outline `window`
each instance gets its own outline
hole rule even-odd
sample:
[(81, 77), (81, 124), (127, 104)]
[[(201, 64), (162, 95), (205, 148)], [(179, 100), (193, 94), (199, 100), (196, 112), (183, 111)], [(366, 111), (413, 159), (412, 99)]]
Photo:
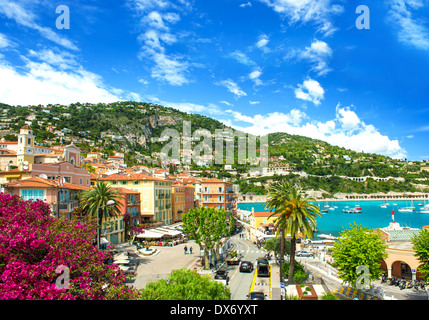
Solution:
[(81, 178), (79, 178), (79, 184), (82, 185), (83, 183), (83, 179)]
[(31, 199), (35, 200), (39, 199), (43, 201), (45, 200), (44, 191), (44, 189), (22, 189), (21, 192), (21, 196), (24, 201), (30, 200)]

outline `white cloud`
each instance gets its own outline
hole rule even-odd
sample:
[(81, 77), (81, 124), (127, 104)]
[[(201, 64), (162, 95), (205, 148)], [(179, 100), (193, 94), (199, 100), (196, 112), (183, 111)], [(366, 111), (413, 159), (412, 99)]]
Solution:
[(228, 106), (234, 106), (232, 104), (226, 101), (220, 101), (220, 103), (222, 103)]
[(247, 93), (242, 90), (241, 89), (235, 82), (230, 79), (226, 80), (224, 80), (219, 82), (218, 84), (223, 86), (227, 88), (229, 92), (233, 93), (237, 98), (239, 98), (243, 96), (247, 96)]
[(246, 3), (241, 4), (238, 6), (242, 8), (247, 7), (251, 7), (252, 6), (251, 2), (248, 2)]
[(416, 19), (412, 17), (412, 10), (416, 10), (424, 6), (424, 2), (421, 0), (391, 0), (386, 2), (390, 8), (388, 13), (389, 13), (388, 21), (391, 25), (399, 27), (399, 32), (398, 37), (400, 42), (411, 45), (417, 48), (425, 50), (429, 50), (429, 29), (423, 24), (423, 20)]
[(249, 78), (254, 82), (256, 86), (262, 85), (264, 83), (259, 79), (262, 74), (262, 73), (259, 68), (257, 69), (256, 69), (249, 74)]
[(53, 42), (66, 48), (71, 50), (78, 51), (78, 47), (71, 41), (67, 38), (63, 37), (55, 32), (50, 28), (41, 26), (37, 22), (37, 18), (33, 12), (24, 8), (16, 2), (12, 2), (7, 0), (0, 0), (0, 14), (4, 15), (8, 18), (14, 20), (18, 24), (22, 26), (36, 30), (45, 38)]
[(255, 65), (255, 62), (250, 59), (246, 54), (242, 52), (237, 50), (230, 54), (230, 56), (239, 62), (239, 63), (250, 66)]
[(291, 24), (295, 24), (299, 22), (305, 23), (313, 23), (317, 25), (317, 31), (327, 36), (332, 35), (337, 30), (333, 25), (331, 18), (332, 15), (338, 14), (343, 12), (344, 8), (339, 5), (331, 5), (331, 0), (259, 0), (267, 5), (281, 15), (287, 18)]
[[(257, 114), (253, 116), (246, 116), (239, 112), (228, 110), (227, 112), (233, 115), (233, 119), (229, 118), (226, 123), (236, 129), (255, 135), (264, 135), (276, 132), (285, 132), (291, 134), (306, 136), (311, 138), (325, 141), (331, 144), (360, 152), (376, 153), (400, 159), (406, 158), (407, 153), (399, 144), (398, 140), (392, 140), (387, 136), (382, 134), (372, 125), (367, 125), (348, 107), (343, 108), (337, 106), (335, 119), (324, 121), (326, 122), (310, 120), (308, 116), (303, 112), (297, 109), (293, 109), (287, 114), (279, 112), (270, 113), (265, 115)], [(250, 126), (241, 125), (239, 126), (233, 124), (237, 122), (244, 122), (250, 124)]]
[[(25, 65), (18, 68), (15, 68), (5, 63), (0, 64), (0, 95), (2, 102), (14, 105), (31, 105), (55, 103), (66, 104), (78, 102), (86, 103), (111, 102), (122, 100), (136, 100), (140, 97), (137, 94), (106, 86), (101, 77), (84, 69), (68, 56), (62, 58), (59, 53), (55, 53), (45, 50), (44, 51), (47, 55), (42, 62), (31, 61), (29, 58), (23, 57)], [(43, 56), (42, 52), (36, 52), (32, 51), (29, 56), (40, 60)]]
[(256, 44), (256, 48), (257, 47), (265, 52), (267, 52), (269, 51), (267, 47), (267, 46), (269, 42), (269, 37), (267, 35), (263, 34), (264, 35), (259, 36), (259, 38)]
[(179, 10), (181, 4), (185, 7), (189, 6), (188, 2), (184, 0), (180, 0), (180, 5), (176, 5), (171, 2), (156, 0), (135, 0), (131, 2), (131, 6), (137, 9), (139, 15), (142, 16), (141, 21), (144, 32), (139, 35), (137, 39), (143, 45), (138, 57), (141, 60), (154, 62), (151, 68), (151, 77), (174, 86), (181, 86), (190, 82), (188, 78), (189, 68), (192, 65), (183, 57), (167, 53), (168, 46), (177, 42), (177, 36), (170, 31), (171, 26), (180, 20), (180, 15), (175, 12), (164, 12), (160, 11), (169, 8)]
[(328, 66), (327, 60), (332, 57), (332, 50), (326, 42), (318, 40), (314, 40), (311, 44), (311, 46), (306, 48), (298, 53), (299, 58), (310, 61), (313, 65), (312, 69), (319, 75), (323, 75), (327, 74), (331, 70)]
[(251, 105), (260, 104), (260, 101), (249, 101), (249, 102)]
[(186, 76), (188, 68), (188, 62), (179, 61), (166, 55), (163, 53), (157, 53), (153, 55), (154, 62), (155, 60), (155, 65), (152, 69), (151, 77), (163, 81), (167, 81), (171, 85), (180, 86), (189, 83), (189, 81)]
[(311, 79), (306, 79), (308, 80), (304, 80), (303, 84), (298, 84), (298, 88), (295, 89), (295, 96), (299, 99), (313, 102), (315, 105), (319, 105), (320, 101), (324, 99), (324, 90), (321, 86), (318, 81)]
[(11, 43), (7, 37), (3, 34), (0, 33), (0, 49), (2, 49), (10, 46), (11, 44)]
[(152, 102), (163, 106), (173, 108), (179, 110), (183, 112), (194, 113), (201, 113), (213, 115), (221, 115), (225, 113), (215, 104), (209, 103), (205, 105), (193, 103), (181, 102), (176, 102), (164, 101), (159, 99), (155, 97), (148, 97)]

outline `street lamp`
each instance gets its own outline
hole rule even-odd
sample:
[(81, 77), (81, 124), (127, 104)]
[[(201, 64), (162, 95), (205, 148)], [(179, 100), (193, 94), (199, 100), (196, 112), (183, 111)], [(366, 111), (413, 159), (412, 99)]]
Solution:
[(105, 206), (99, 206), (98, 209), (99, 226), (97, 231), (98, 233), (97, 237), (97, 241), (98, 249), (100, 249), (101, 228), (102, 224), (102, 219), (104, 210), (102, 210), (106, 207), (107, 207), (115, 205), (116, 202), (113, 200), (108, 200)]

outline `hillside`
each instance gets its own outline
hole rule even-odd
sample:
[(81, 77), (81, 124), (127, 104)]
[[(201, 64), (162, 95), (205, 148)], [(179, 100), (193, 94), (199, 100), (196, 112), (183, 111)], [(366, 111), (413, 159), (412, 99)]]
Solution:
[[(192, 123), (192, 132), (200, 128), (206, 129), (213, 133), (218, 129), (229, 128), (215, 119), (196, 114), (192, 114), (150, 103), (125, 101), (106, 104), (85, 104), (77, 103), (66, 106), (61, 105), (33, 106), (11, 106), (0, 103), (0, 134), (7, 139), (15, 139), (20, 127), (26, 123), (31, 124), (38, 144), (47, 146), (72, 142), (79, 146), (84, 154), (95, 150), (110, 156), (115, 151), (125, 153), (126, 163), (130, 165), (138, 164), (137, 155), (151, 156), (159, 152), (166, 142), (158, 141), (165, 128), (172, 128), (182, 133), (184, 120)], [(388, 190), (401, 191), (414, 189), (418, 191), (428, 185), (429, 174), (421, 169), (423, 162), (410, 162), (394, 160), (385, 156), (357, 152), (334, 146), (322, 141), (285, 133), (269, 134), (269, 148), (270, 164), (288, 164), (294, 173), (302, 172), (309, 175), (306, 179), (298, 178), (310, 188), (319, 188), (332, 192), (341, 187), (343, 191), (364, 192), (370, 190)], [(397, 181), (360, 183), (343, 179), (337, 177), (355, 177), (402, 178), (403, 184)], [(242, 188), (262, 192), (264, 184), (270, 179), (265, 177), (258, 181), (249, 180)], [(243, 179), (251, 168), (250, 164), (238, 164), (237, 160), (232, 167)], [(218, 165), (208, 168), (213, 171), (217, 171), (221, 176), (235, 179), (237, 175), (225, 172), (223, 166)], [(299, 179), (294, 175), (290, 175), (290, 179)], [(193, 168), (198, 169), (194, 163)], [(237, 158), (237, 146), (235, 152)], [(339, 183), (338, 179), (344, 182)]]

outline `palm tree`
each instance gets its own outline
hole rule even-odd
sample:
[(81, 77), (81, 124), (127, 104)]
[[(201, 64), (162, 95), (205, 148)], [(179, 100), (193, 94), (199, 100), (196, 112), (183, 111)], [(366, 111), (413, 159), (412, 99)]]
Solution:
[(289, 271), (288, 281), (289, 285), (293, 283), (294, 264), (295, 259), (296, 243), (299, 233), (305, 238), (312, 238), (314, 228), (316, 225), (316, 216), (321, 216), (320, 211), (313, 198), (305, 198), (302, 194), (302, 189), (295, 186), (291, 186), (287, 181), (275, 183), (269, 190), (268, 199), (264, 206), (274, 213), (270, 216), (278, 215), (275, 224), (277, 227), (277, 237), (280, 232), (281, 238), (281, 258), (284, 254), (284, 240), (285, 234), (290, 234), (291, 240), (291, 247)]
[(120, 209), (121, 203), (117, 201), (124, 198), (116, 191), (111, 190), (111, 186), (102, 181), (97, 183), (94, 189), (84, 191), (82, 194), (83, 210), (87, 212), (87, 214), (94, 216), (98, 215), (98, 246), (100, 243), (100, 231), (102, 224), (103, 214), (104, 210), (108, 215), (112, 216), (116, 216), (121, 214)]

